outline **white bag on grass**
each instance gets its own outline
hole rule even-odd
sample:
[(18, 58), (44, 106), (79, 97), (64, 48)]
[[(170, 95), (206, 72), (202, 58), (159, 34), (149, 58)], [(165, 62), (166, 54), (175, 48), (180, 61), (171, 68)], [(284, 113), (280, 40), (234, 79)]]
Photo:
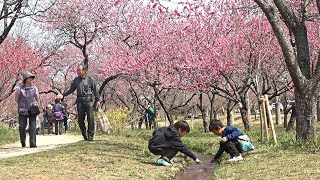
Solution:
[(110, 122), (109, 122), (107, 117), (104, 112), (100, 109), (99, 109), (96, 114), (98, 119), (98, 125), (101, 131), (105, 133), (110, 133), (110, 132), (112, 128)]
[(240, 146), (243, 152), (248, 152), (254, 150), (255, 148), (254, 146), (247, 135), (242, 135), (238, 137), (238, 140), (240, 144)]

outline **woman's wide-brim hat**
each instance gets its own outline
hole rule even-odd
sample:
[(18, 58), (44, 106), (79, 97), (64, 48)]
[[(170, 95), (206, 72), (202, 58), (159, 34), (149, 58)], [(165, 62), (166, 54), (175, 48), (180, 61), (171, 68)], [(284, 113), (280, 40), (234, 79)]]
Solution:
[(35, 77), (36, 76), (28, 71), (24, 71), (26, 72), (22, 72), (23, 80), (24, 81), (28, 78), (33, 78), (34, 80)]

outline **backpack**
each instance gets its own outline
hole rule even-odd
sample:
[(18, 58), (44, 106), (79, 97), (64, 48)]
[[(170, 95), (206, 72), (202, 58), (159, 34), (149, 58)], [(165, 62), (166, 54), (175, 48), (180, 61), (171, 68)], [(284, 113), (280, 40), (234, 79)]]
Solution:
[(54, 104), (53, 107), (55, 120), (58, 120), (59, 121), (64, 119), (62, 111), (62, 105), (60, 104)]

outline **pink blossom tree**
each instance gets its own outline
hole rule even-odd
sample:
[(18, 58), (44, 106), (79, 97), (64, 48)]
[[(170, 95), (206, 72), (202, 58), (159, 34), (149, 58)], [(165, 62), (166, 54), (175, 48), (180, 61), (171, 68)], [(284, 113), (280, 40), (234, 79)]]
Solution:
[[(6, 114), (11, 116), (16, 114), (16, 105), (13, 99), (13, 95), (17, 86), (21, 83), (21, 75), (20, 77), (21, 72), (28, 70), (29, 71), (37, 74), (41, 68), (41, 65), (45, 59), (44, 53), (38, 48), (31, 47), (29, 43), (23, 38), (7, 38), (0, 46), (0, 69), (1, 73), (0, 82), (0, 103), (2, 107), (6, 107), (0, 111), (1, 115), (5, 115)], [(5, 118), (7, 116), (0, 116)]]
[(318, 84), (320, 80), (320, 56), (318, 44), (319, 44), (318, 34), (319, 30), (319, 21), (315, 20), (319, 18), (320, 8), (320, 1), (287, 1), (281, 0), (267, 1), (255, 0), (255, 2), (261, 9), (267, 18), (279, 43), (289, 72), (295, 87), (295, 98), (297, 110), (297, 126), (296, 130), (298, 139), (306, 141), (311, 141), (315, 140), (316, 134), (316, 106), (315, 106), (317, 97), (319, 93)]
[[(206, 19), (207, 14), (202, 14), (198, 16), (194, 17), (181, 16), (176, 10), (173, 14), (160, 9), (155, 3), (150, 9), (142, 10), (138, 13), (143, 16), (130, 16), (134, 28), (126, 30), (121, 36), (126, 38), (115, 50), (108, 52), (112, 59), (118, 59), (117, 63), (127, 66), (115, 66), (120, 68), (119, 70), (127, 74), (135, 76), (142, 83), (150, 86), (154, 89), (157, 100), (162, 104), (159, 94), (163, 89), (178, 89), (190, 91), (196, 91), (208, 88), (213, 80), (217, 78), (220, 72), (229, 70), (232, 66), (232, 62), (223, 55), (225, 54), (220, 55), (217, 51), (217, 47), (225, 46), (228, 41), (224, 40), (223, 35), (215, 32), (212, 16)], [(171, 124), (173, 122), (169, 113), (166, 113)], [(166, 111), (164, 105), (160, 106)], [(211, 23), (210, 27), (207, 23)]]

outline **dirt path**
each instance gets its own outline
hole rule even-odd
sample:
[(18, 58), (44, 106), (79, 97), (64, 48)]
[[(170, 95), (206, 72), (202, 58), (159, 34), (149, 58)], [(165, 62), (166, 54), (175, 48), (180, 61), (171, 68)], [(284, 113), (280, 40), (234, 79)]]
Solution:
[(176, 174), (174, 178), (176, 180), (212, 180), (213, 177), (212, 177), (214, 165), (210, 162), (211, 160), (210, 158), (202, 156), (197, 154), (197, 157), (204, 163), (202, 164), (196, 164), (194, 161), (191, 165), (187, 167), (182, 171)]
[(37, 148), (29, 148), (29, 136), (27, 136), (27, 143), (26, 141), (27, 146), (26, 148), (22, 148), (20, 142), (17, 142), (13, 144), (3, 145), (5, 146), (0, 146), (0, 159), (7, 158), (24, 155), (28, 154), (35, 153), (52, 149), (83, 140), (82, 136), (79, 136), (64, 134), (62, 135), (37, 135)]

